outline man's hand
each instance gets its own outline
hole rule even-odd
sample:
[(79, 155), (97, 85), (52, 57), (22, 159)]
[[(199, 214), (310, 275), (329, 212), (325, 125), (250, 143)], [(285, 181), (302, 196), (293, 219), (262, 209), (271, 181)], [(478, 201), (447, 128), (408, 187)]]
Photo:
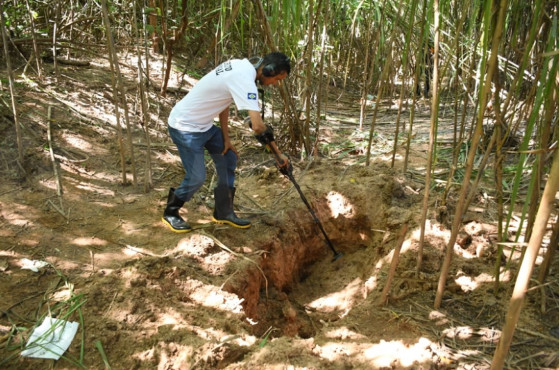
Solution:
[(292, 173), (292, 167), (288, 157), (281, 153), (278, 148), (273, 137), (273, 130), (264, 124), (258, 111), (249, 111), (249, 116), (245, 120), (245, 124), (248, 124), (262, 144), (267, 146), (274, 156), (276, 161), (276, 165), (281, 173), (285, 175)]
[(291, 174), (292, 170), (292, 166), (288, 157), (279, 151), (279, 150), (275, 142), (271, 142), (268, 146), (268, 147), (274, 156), (274, 157), (276, 161), (276, 165), (278, 169), (282, 174), (286, 175)]
[(228, 152), (226, 151), (232, 150), (235, 154), (238, 160), (239, 156), (239, 155), (236, 149), (230, 140), (224, 140), (224, 149), (222, 153), (222, 155), (224, 155)]
[(286, 176), (291, 174), (293, 170), (293, 168), (291, 162), (290, 162), (288, 157), (282, 153), (281, 152), (279, 156), (278, 156), (281, 163), (276, 159), (278, 169), (282, 174), (286, 175)]
[(227, 151), (232, 150), (235, 154), (237, 158), (240, 158), (237, 151), (230, 141), (228, 124), (229, 114), (229, 108), (225, 108), (219, 115), (220, 125), (223, 136), (224, 144), (224, 150), (222, 151), (222, 155), (226, 155)]

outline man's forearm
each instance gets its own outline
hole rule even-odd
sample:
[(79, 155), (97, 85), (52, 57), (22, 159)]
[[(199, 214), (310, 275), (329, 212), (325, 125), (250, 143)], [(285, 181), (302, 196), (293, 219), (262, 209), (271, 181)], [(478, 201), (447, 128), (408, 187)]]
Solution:
[(219, 117), (220, 125), (223, 135), (226, 140), (229, 138), (228, 129), (229, 113), (229, 109), (227, 108), (219, 114)]

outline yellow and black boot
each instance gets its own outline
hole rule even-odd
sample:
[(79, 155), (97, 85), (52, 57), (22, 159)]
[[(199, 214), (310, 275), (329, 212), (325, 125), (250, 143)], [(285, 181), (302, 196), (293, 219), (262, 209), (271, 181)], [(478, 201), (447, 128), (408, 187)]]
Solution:
[(251, 227), (251, 223), (249, 220), (238, 218), (234, 212), (233, 207), (235, 188), (230, 188), (226, 186), (219, 186), (214, 189), (215, 206), (212, 218), (214, 222), (231, 225), (232, 226), (245, 229)]
[(167, 204), (163, 215), (162, 220), (166, 225), (170, 227), (172, 231), (179, 233), (184, 233), (188, 232), (192, 230), (191, 226), (179, 215), (179, 211), (182, 206), (186, 203), (176, 196), (174, 192), (175, 190), (174, 188), (170, 188), (168, 196)]

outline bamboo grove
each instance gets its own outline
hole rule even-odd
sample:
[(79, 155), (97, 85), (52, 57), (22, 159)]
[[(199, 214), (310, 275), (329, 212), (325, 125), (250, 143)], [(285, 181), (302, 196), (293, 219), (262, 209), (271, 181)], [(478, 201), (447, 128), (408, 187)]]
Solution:
[[(559, 176), (557, 146), (559, 135), (557, 120), (559, 71), (558, 2), (550, 0), (475, 0), (471, 1), (407, 0), (210, 0), (206, 1), (122, 0), (72, 0), (68, 1), (2, 0), (1, 7), (4, 57), (9, 74), (11, 105), (18, 139), (19, 163), (24, 161), (20, 125), (14, 91), (17, 87), (9, 56), (24, 49), (29, 51), (24, 73), (32, 69), (41, 80), (43, 54), (53, 54), (56, 69), (57, 53), (75, 54), (104, 53), (111, 60), (115, 106), (126, 108), (130, 99), (119, 82), (118, 50), (129, 49), (138, 53), (138, 87), (144, 127), (149, 127), (145, 88), (150, 83), (149, 56), (153, 52), (165, 56), (164, 82), (158, 88), (161, 95), (165, 94), (174, 56), (179, 53), (188, 55), (199, 69), (209, 68), (227, 58), (261, 55), (271, 50), (280, 50), (292, 57), (295, 74), (281, 88), (283, 138), (293, 154), (302, 158), (315, 155), (321, 151), (319, 129), (329, 103), (329, 86), (333, 84), (359, 92), (362, 101), (358, 127), (366, 134), (368, 144), (363, 165), (369, 165), (378, 110), (384, 98), (398, 101), (398, 114), (394, 126), (394, 154), (399, 146), (405, 146), (404, 173), (407, 169), (414, 130), (415, 108), (427, 81), (431, 82), (430, 105), (431, 113), (428, 160), (422, 217), (422, 237), (431, 198), (437, 197), (443, 206), (453, 185), (461, 188), (453, 216), (452, 235), (448, 245), (434, 305), (440, 305), (454, 245), (464, 212), (477, 194), (480, 181), (490, 179), (498, 207), (499, 249), (508, 241), (524, 249), (524, 260), (517, 282), (502, 340), (495, 355), (493, 367), (500, 368), (510, 342), (546, 225), (553, 223), (552, 246), (557, 243), (558, 231), (556, 196)], [(438, 139), (439, 118), (447, 115), (453, 122), (452, 150), (446, 157)], [(509, 240), (508, 233), (516, 204), (520, 207), (522, 229), (515, 233), (517, 239)], [(551, 247), (537, 279), (540, 284), (545, 282), (553, 252)], [(127, 144), (119, 123), (119, 142), (124, 154)], [(445, 183), (443, 191), (433, 194), (435, 180)], [(123, 109), (126, 130), (132, 124), (127, 109)], [(121, 163), (124, 183), (127, 170), (123, 153)], [(151, 178), (146, 170), (145, 189), (149, 189)], [(422, 268), (421, 245), (416, 268)], [(136, 183), (133, 153), (131, 149), (133, 178)], [(496, 265), (495, 281), (499, 285), (499, 269)]]

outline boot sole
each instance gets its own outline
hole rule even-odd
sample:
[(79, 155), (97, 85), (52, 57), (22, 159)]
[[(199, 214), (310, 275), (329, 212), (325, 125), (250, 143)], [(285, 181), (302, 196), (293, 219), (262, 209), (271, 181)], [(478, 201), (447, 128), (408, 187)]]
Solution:
[(163, 218), (162, 217), (162, 222), (170, 228), (173, 232), (178, 233), (186, 233), (192, 231), (192, 228), (186, 229), (176, 229), (172, 227), (172, 225)]
[(225, 224), (238, 228), (242, 229), (246, 229), (250, 228), (252, 224), (244, 225), (239, 225), (227, 220), (219, 220), (215, 218), (212, 215), (212, 221), (219, 224)]

